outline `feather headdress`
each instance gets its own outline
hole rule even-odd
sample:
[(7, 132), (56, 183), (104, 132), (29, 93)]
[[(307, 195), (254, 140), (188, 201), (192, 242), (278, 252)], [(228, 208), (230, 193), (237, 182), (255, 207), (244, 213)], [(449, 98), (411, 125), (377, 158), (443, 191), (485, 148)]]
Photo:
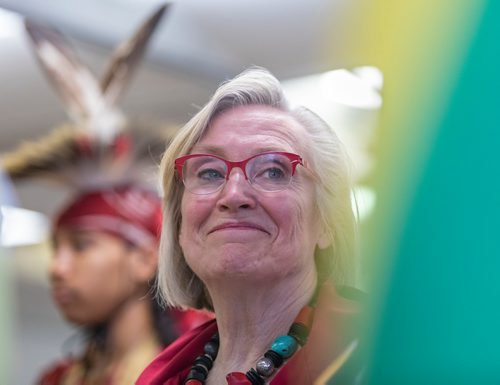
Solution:
[(13, 180), (17, 180), (36, 177), (54, 179), (81, 190), (126, 183), (148, 182), (148, 173), (140, 166), (155, 164), (174, 132), (174, 128), (163, 128), (162, 131), (130, 126), (121, 110), (117, 107), (117, 103), (144, 54), (147, 44), (169, 5), (164, 5), (145, 21), (131, 38), (124, 42), (115, 50), (100, 82), (80, 60), (60, 33), (55, 30), (29, 20), (25, 21), (26, 29), (34, 48), (37, 58), (57, 91), (72, 122), (58, 128), (37, 141), (23, 144), (17, 150), (3, 155), (1, 161), (5, 170)]

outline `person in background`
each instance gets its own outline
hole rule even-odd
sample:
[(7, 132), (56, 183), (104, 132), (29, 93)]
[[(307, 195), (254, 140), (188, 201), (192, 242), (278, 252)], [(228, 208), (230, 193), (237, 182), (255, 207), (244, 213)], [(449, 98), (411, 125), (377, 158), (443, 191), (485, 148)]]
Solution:
[(351, 186), (347, 156), (341, 143), (330, 127), (315, 114), (303, 107), (291, 109), (288, 105), (278, 80), (265, 69), (252, 68), (220, 86), (211, 99), (180, 131), (168, 147), (162, 159), (161, 174), (164, 197), (164, 213), (158, 277), (160, 294), (169, 305), (212, 310), (216, 318), (181, 337), (161, 353), (138, 378), (137, 385), (222, 385), (255, 385), (356, 384), (361, 380), (362, 364), (358, 359), (359, 343), (355, 326), (359, 317), (361, 292), (354, 288), (356, 272), (356, 224), (351, 204)]
[(138, 186), (124, 185), (81, 193), (63, 210), (55, 221), (53, 233), (53, 256), (50, 268), (50, 279), (54, 301), (67, 321), (81, 327), (86, 339), (83, 353), (69, 357), (56, 364), (40, 377), (39, 385), (70, 384), (131, 384), (147, 363), (176, 337), (190, 328), (191, 316), (183, 319), (185, 313), (173, 310), (164, 311), (152, 296), (151, 288), (157, 268), (157, 246), (161, 225), (161, 201), (156, 193)]
[(148, 41), (168, 6), (162, 6), (126, 41), (116, 49), (102, 80), (97, 80), (56, 30), (27, 19), (26, 28), (38, 59), (58, 92), (72, 122), (55, 130), (40, 140), (22, 145), (16, 150), (2, 157), (2, 165), (15, 183), (34, 178), (56, 181), (72, 191), (72, 198), (56, 217), (53, 228), (53, 258), (49, 273), (53, 297), (65, 319), (82, 330), (85, 337), (82, 350), (73, 352), (41, 375), (38, 385), (128, 385), (133, 383), (147, 362), (179, 335), (211, 317), (199, 312), (162, 309), (155, 300), (151, 287), (154, 283), (158, 260), (157, 251), (161, 222), (161, 201), (157, 193), (148, 187), (153, 175), (149, 168), (156, 167), (155, 148), (167, 144), (170, 136), (141, 129), (129, 123), (116, 104), (144, 52)]

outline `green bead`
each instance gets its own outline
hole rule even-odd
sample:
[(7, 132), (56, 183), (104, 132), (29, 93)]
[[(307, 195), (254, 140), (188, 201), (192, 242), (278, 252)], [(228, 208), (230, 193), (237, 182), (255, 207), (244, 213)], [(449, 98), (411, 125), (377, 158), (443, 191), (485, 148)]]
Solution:
[(277, 353), (284, 358), (288, 358), (293, 355), (296, 351), (298, 347), (297, 341), (292, 337), (288, 335), (284, 335), (286, 336), (281, 336), (276, 339), (273, 343), (271, 349)]
[(299, 344), (300, 346), (304, 346), (306, 344), (309, 333), (309, 329), (304, 325), (299, 323), (293, 323), (291, 327), (290, 328), (288, 335), (292, 336)]

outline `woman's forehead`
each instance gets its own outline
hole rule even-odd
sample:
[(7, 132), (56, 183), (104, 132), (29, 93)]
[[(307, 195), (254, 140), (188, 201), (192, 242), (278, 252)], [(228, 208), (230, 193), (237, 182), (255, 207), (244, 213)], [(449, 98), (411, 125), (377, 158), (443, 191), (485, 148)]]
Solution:
[(222, 113), (214, 119), (201, 139), (194, 147), (193, 151), (205, 151), (213, 153), (218, 153), (238, 145), (247, 146), (252, 146), (252, 150), (261, 152), (277, 150), (295, 151), (299, 150), (298, 144), (303, 142), (305, 138), (305, 129), (287, 112), (266, 106), (245, 106), (235, 108)]

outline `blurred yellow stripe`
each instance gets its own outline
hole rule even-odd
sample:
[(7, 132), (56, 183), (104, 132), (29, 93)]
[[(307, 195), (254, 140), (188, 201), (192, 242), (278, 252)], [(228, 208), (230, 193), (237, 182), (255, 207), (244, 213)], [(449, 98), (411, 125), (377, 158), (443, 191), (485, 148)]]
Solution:
[(321, 374), (315, 381), (312, 385), (326, 385), (327, 381), (333, 377), (337, 372), (345, 363), (356, 349), (358, 345), (358, 341), (354, 340)]

